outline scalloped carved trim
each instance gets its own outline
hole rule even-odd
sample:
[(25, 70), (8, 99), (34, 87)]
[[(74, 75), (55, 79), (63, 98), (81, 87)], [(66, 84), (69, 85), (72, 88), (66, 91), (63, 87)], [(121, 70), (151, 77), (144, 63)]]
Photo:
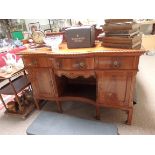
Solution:
[(82, 72), (78, 73), (80, 72), (70, 72), (66, 71), (68, 72), (64, 71), (57, 71), (56, 74), (58, 77), (65, 76), (68, 78), (72, 79), (77, 78), (81, 76), (85, 78), (88, 78), (94, 76), (96, 75), (92, 72), (86, 73), (87, 72), (80, 73)]

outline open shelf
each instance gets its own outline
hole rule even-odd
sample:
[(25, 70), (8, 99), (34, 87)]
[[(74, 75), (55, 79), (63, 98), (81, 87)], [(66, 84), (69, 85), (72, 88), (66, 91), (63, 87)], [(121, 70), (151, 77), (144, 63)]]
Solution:
[(96, 79), (88, 78), (87, 79), (80, 77), (81, 78), (70, 79), (66, 77), (62, 76), (64, 77), (59, 77), (57, 78), (57, 82), (58, 82), (61, 88), (61, 92), (59, 94), (60, 97), (80, 97), (90, 99), (94, 101), (96, 101)]
[[(15, 89), (17, 92), (18, 93), (31, 84), (30, 83), (29, 81), (28, 81), (26, 76), (24, 75), (21, 76), (16, 79), (12, 81), (12, 83), (15, 88)], [(1, 91), (1, 94), (14, 95), (14, 92), (9, 82), (8, 84), (3, 87), (2, 87), (0, 91)]]
[(94, 100), (96, 100), (96, 86), (94, 85), (89, 85), (85, 84), (87, 85), (81, 84), (70, 84), (66, 86), (63, 93), (62, 92), (62, 96), (66, 96), (79, 97), (83, 97), (88, 98)]

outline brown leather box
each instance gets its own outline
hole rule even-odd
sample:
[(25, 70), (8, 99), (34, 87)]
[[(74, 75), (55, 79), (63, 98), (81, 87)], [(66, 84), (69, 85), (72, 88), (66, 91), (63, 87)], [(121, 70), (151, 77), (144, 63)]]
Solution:
[(78, 27), (71, 27), (66, 29), (66, 33), (67, 47), (70, 48), (84, 48), (93, 47), (95, 44), (95, 30), (94, 26), (80, 26)]

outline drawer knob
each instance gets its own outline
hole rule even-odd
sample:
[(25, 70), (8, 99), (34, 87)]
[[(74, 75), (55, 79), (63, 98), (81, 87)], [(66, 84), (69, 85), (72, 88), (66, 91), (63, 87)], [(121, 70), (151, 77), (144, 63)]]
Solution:
[(83, 62), (80, 62), (73, 64), (73, 67), (78, 69), (83, 68), (85, 67), (85, 63)]
[(32, 66), (32, 63), (30, 63), (26, 66)]
[(33, 66), (36, 66), (37, 65), (37, 61), (34, 61), (30, 63), (26, 66), (31, 66), (29, 67)]
[(115, 68), (119, 68), (120, 66), (120, 62), (116, 60), (113, 62), (113, 67)]
[(80, 68), (84, 68), (85, 67), (85, 63), (84, 62), (80, 62), (79, 64)]

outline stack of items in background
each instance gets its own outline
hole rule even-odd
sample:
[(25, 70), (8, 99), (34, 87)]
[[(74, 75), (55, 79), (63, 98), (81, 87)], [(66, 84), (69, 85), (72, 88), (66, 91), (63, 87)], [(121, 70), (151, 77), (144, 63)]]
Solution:
[(117, 48), (134, 49), (139, 49), (141, 48), (142, 36), (139, 29), (140, 29), (140, 27), (138, 23), (137, 23), (132, 19), (106, 19), (104, 24), (103, 29), (105, 33), (105, 36), (103, 37), (102, 44), (105, 47)]

